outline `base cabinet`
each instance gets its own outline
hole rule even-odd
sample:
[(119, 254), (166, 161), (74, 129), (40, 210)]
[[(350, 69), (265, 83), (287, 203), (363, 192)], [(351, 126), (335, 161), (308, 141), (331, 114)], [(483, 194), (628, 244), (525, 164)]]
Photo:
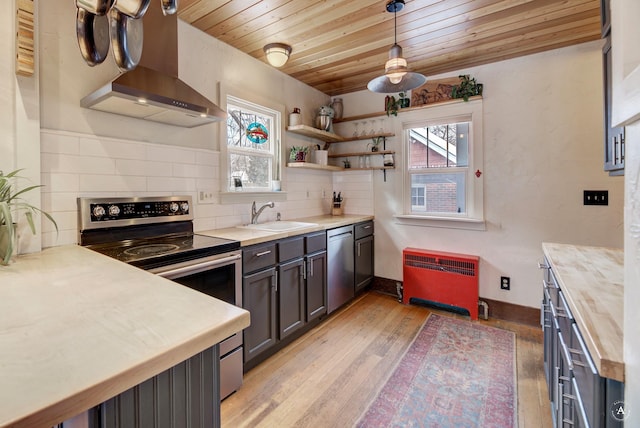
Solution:
[(246, 371), (277, 351), (311, 327), (310, 322), (315, 321), (327, 313), (326, 262), (326, 235), (324, 231), (243, 248), (243, 307), (251, 313), (251, 325), (244, 330), (244, 367)]
[(548, 388), (551, 411), (554, 427), (584, 427), (603, 428), (624, 427), (623, 422), (613, 417), (611, 413), (614, 403), (623, 401), (624, 384), (616, 380), (600, 377), (588, 350), (565, 297), (554, 275), (552, 266), (545, 260), (543, 287), (543, 296), (541, 308), (541, 322), (544, 338), (544, 370)]
[(251, 313), (251, 326), (245, 329), (243, 334), (244, 346), (244, 360), (246, 361), (261, 353), (273, 346), (277, 341), (277, 335), (276, 312), (277, 308), (276, 291), (276, 270), (274, 266), (243, 277), (243, 307)]
[(373, 282), (374, 274), (374, 225), (373, 221), (367, 221), (355, 225), (355, 240), (354, 251), (355, 273), (355, 289), (356, 293), (360, 291)]
[(321, 252), (310, 255), (305, 258), (306, 268), (306, 316), (307, 322), (317, 319), (327, 313), (327, 282), (326, 278), (327, 266), (327, 254), (325, 250)]
[(219, 345), (208, 349), (89, 410), (57, 426), (63, 428), (124, 428), (147, 427), (161, 428), (184, 427), (217, 428), (221, 426), (220, 410), (219, 373)]

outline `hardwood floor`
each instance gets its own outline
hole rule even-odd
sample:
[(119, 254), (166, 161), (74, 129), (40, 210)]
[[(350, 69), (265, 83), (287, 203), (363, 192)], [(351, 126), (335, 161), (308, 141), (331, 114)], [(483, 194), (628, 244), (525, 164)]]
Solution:
[[(395, 297), (375, 292), (368, 292), (359, 297), (348, 306), (333, 314), (323, 323), (263, 363), (245, 374), (243, 387), (222, 403), (222, 427), (352, 427), (384, 383), (430, 313), (465, 318), (454, 314), (414, 305), (405, 306), (397, 302)], [(479, 321), (479, 322), (513, 331), (517, 337), (518, 411), (519, 427), (552, 427), (542, 361), (542, 333), (540, 329), (498, 320)]]

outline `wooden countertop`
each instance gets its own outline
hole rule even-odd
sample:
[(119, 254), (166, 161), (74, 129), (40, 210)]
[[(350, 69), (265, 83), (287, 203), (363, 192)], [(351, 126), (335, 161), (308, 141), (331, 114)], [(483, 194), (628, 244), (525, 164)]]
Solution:
[(82, 412), (181, 362), (249, 325), (249, 312), (79, 246), (52, 247), (40, 253), (17, 257), (11, 265), (0, 268), (0, 426), (30, 427), (51, 426)]
[(304, 218), (294, 219), (295, 221), (318, 224), (317, 225), (302, 229), (298, 229), (287, 232), (273, 232), (237, 227), (200, 231), (196, 232), (198, 234), (240, 241), (242, 246), (247, 246), (251, 245), (308, 233), (315, 231), (325, 230), (375, 219), (370, 215), (346, 215), (338, 216), (324, 215)]
[(624, 382), (623, 330), (624, 290), (624, 255), (622, 249), (617, 249), (549, 243), (543, 243), (543, 250), (565, 297), (593, 360), (601, 376)]

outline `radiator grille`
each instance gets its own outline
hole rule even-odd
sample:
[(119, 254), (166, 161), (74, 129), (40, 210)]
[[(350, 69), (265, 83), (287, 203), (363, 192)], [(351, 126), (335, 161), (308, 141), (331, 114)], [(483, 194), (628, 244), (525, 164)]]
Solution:
[(407, 254), (405, 257), (405, 266), (413, 267), (423, 269), (433, 270), (458, 274), (468, 276), (476, 276), (476, 263), (449, 259), (427, 256)]

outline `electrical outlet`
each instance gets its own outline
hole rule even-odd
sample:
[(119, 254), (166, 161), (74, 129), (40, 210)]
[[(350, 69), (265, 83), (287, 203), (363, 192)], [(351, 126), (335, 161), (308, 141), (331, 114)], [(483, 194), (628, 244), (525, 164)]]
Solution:
[(506, 290), (506, 291), (510, 290), (510, 277), (502, 276), (501, 277), (500, 286), (502, 290)]
[(213, 204), (214, 202), (213, 198), (214, 196), (214, 191), (212, 190), (198, 190), (198, 203), (201, 204)]
[(597, 191), (593, 190), (583, 190), (583, 205), (604, 205), (604, 206), (608, 205), (608, 190), (601, 190)]

